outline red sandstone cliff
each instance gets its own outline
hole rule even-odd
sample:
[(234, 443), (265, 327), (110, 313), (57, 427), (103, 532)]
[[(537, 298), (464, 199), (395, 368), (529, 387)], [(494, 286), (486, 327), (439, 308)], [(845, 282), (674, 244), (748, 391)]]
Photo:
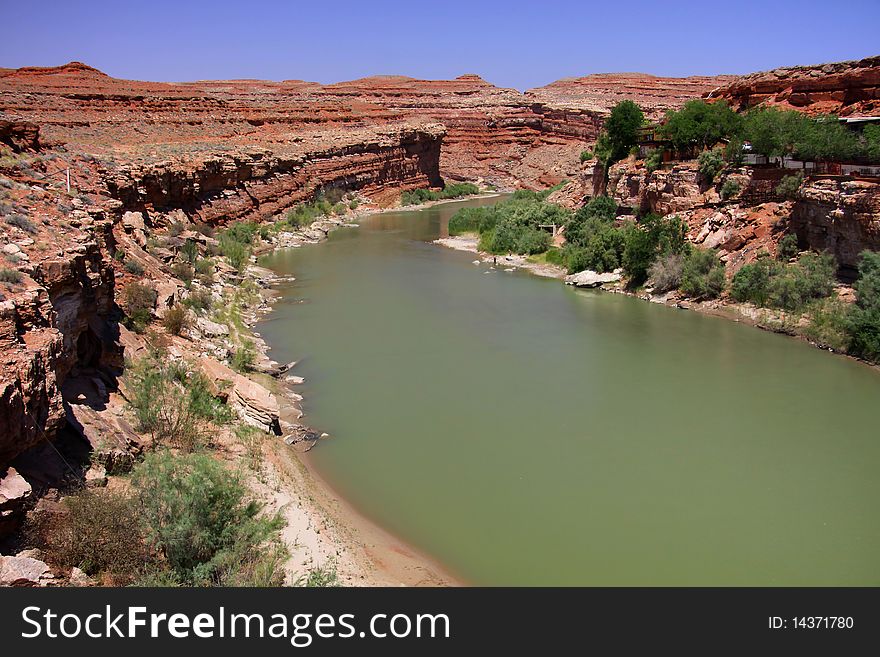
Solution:
[(860, 60), (805, 66), (785, 67), (743, 76), (707, 95), (713, 98), (727, 99), (738, 110), (760, 105), (777, 106), (786, 109), (793, 109), (813, 114), (830, 113), (846, 116), (855, 115), (866, 116), (880, 116), (880, 55)]

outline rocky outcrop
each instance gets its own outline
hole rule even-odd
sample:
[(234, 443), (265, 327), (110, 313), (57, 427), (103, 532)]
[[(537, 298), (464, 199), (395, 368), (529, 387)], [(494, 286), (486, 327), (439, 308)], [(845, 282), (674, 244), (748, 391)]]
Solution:
[(249, 424), (266, 432), (281, 435), (280, 418), (280, 406), (277, 398), (266, 388), (229, 368), (216, 360), (206, 359), (200, 363), (203, 374), (206, 376), (213, 395), (234, 407), (242, 420)]
[(23, 587), (35, 587), (46, 586), (52, 583), (55, 579), (48, 565), (42, 561), (31, 557), (23, 556), (0, 556), (0, 586)]
[(21, 121), (7, 120), (0, 114), (0, 143), (7, 145), (15, 152), (32, 151), (39, 150), (40, 146), (39, 139), (39, 128), (36, 124), (25, 121)]
[[(641, 107), (649, 119), (655, 121), (661, 119), (666, 111), (680, 107), (687, 101), (711, 92), (736, 80), (736, 76), (695, 76), (680, 78), (657, 77), (652, 75), (635, 73), (614, 73), (610, 74), (594, 74), (583, 77), (562, 79), (540, 88), (529, 90), (526, 95), (545, 106), (561, 111), (573, 112), (578, 117), (606, 117), (615, 104), (623, 100), (632, 100)], [(566, 117), (569, 123), (573, 117)], [(574, 123), (581, 122), (575, 118)]]
[(844, 270), (844, 275), (855, 276), (859, 255), (865, 249), (880, 250), (880, 184), (871, 182), (828, 179), (811, 180), (800, 188), (791, 216), (791, 224), (802, 246), (833, 253)]
[(145, 214), (182, 209), (191, 218), (205, 223), (216, 224), (239, 219), (268, 217), (314, 196), (317, 192), (335, 188), (358, 192), (378, 200), (395, 201), (401, 190), (442, 186), (438, 165), (443, 128), (436, 124), (425, 124), (414, 127), (406, 126), (352, 130), (344, 137), (322, 144), (317, 136), (300, 143), (296, 149), (273, 152), (266, 149), (254, 149), (233, 153), (217, 153), (206, 156), (175, 159), (157, 163), (128, 165), (107, 181), (110, 194), (131, 210), (123, 221), (140, 242)]
[(743, 76), (708, 94), (709, 98), (719, 98), (727, 100), (737, 109), (745, 109), (759, 105), (774, 106), (815, 114), (830, 113), (846, 116), (880, 116), (880, 55), (860, 60), (805, 66), (785, 67)]
[(6, 469), (5, 473), (0, 474), (0, 539), (17, 529), (27, 505), (32, 500), (32, 486), (12, 467)]

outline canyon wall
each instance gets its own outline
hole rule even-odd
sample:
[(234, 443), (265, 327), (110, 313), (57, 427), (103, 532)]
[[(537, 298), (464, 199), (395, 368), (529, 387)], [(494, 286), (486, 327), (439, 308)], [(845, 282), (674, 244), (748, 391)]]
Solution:
[[(833, 107), (849, 113), (876, 111), (876, 58), (852, 64), (788, 69), (739, 79), (720, 77), (661, 78), (636, 74), (595, 75), (563, 80), (526, 92), (496, 87), (473, 74), (438, 82), (389, 75), (329, 85), (293, 80), (279, 82), (246, 80), (157, 83), (115, 79), (79, 62), (52, 68), (0, 69), (0, 173), (3, 179), (0, 231), (5, 268), (17, 270), (21, 282), (3, 284), (0, 305), (0, 344), (5, 362), (0, 371), (0, 465), (57, 431), (71, 414), (69, 382), (83, 375), (99, 389), (113, 386), (121, 365), (117, 277), (126, 275), (116, 255), (120, 244), (133, 253), (144, 247), (149, 233), (180, 219), (217, 226), (238, 219), (267, 219), (321, 191), (337, 188), (384, 206), (397, 204), (401, 190), (440, 186), (446, 180), (474, 180), (504, 188), (543, 188), (569, 178), (573, 183), (552, 198), (573, 206), (602, 191), (603, 178), (592, 162), (581, 166), (579, 155), (597, 136), (613, 105), (624, 98), (636, 101), (653, 121), (695, 96), (725, 97), (741, 107), (765, 102), (817, 109)], [(608, 191), (621, 206), (685, 216), (695, 242), (721, 248), (740, 262), (763, 248), (771, 249), (789, 220), (804, 243), (830, 245), (847, 264), (861, 245), (877, 243), (874, 188), (804, 189), (796, 203), (763, 198), (756, 193), (722, 202), (717, 185), (704, 185), (691, 165), (649, 173), (633, 161), (613, 169)], [(174, 287), (157, 261), (146, 259), (148, 276), (159, 286)], [(742, 173), (743, 189), (755, 191), (761, 185)], [(69, 171), (72, 191), (65, 190)]]
[[(151, 232), (181, 218), (209, 225), (222, 225), (238, 219), (267, 219), (322, 191), (339, 188), (380, 205), (396, 204), (402, 190), (442, 186), (439, 165), (444, 126), (428, 121), (397, 116), (378, 105), (318, 99), (305, 103), (297, 90), (313, 85), (291, 82), (263, 86), (254, 82), (177, 85), (118, 81), (84, 65), (75, 64), (52, 69), (22, 69), (0, 73), (0, 139), (3, 145), (0, 236), (4, 271), (15, 271), (19, 280), (0, 284), (0, 345), (5, 363), (0, 371), (0, 473), (12, 458), (55, 434), (64, 426), (89, 419), (76, 401), (99, 391), (96, 404), (103, 404), (124, 364), (119, 337), (119, 276), (127, 276), (117, 255), (120, 239), (128, 257), (142, 262), (145, 280), (163, 295), (174, 294), (175, 285), (165, 267), (142, 251)], [(72, 193), (65, 191), (68, 170), (71, 176)]]
[(760, 105), (792, 109), (812, 114), (832, 113), (842, 116), (880, 116), (880, 55), (860, 60), (805, 66), (786, 67), (742, 76), (714, 91), (707, 93), (706, 97), (727, 99), (734, 108), (741, 110)]

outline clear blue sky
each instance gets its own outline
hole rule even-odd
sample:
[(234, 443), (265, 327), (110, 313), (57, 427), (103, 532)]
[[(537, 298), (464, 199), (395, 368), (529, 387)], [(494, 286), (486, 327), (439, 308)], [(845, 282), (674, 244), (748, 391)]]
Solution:
[(827, 0), (632, 1), (610, 0), (600, 3), (583, 0), (540, 1), (380, 0), (241, 1), (135, 0), (0, 0), (0, 66), (56, 65), (77, 59), (117, 77), (167, 81), (232, 78), (307, 79), (326, 83), (376, 74), (399, 74), (436, 80), (474, 72), (496, 84), (523, 89), (542, 85), (559, 78), (599, 72), (639, 71), (663, 75), (742, 73), (788, 65), (828, 62), (880, 54), (880, 0), (850, 0), (842, 4)]

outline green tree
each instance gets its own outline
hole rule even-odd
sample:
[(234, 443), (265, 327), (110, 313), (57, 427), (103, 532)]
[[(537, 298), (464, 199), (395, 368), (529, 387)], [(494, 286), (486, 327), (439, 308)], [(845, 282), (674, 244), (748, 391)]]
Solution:
[(685, 257), (682, 269), (680, 288), (687, 295), (694, 298), (716, 298), (723, 292), (725, 285), (725, 272), (724, 265), (718, 260), (714, 250), (708, 249), (692, 248)]
[(699, 172), (709, 184), (713, 183), (715, 178), (720, 171), (724, 168), (725, 164), (721, 149), (714, 149), (700, 153), (698, 159), (698, 164)]
[(629, 153), (631, 148), (637, 144), (638, 130), (644, 122), (644, 114), (637, 104), (630, 100), (624, 100), (615, 105), (605, 123), (604, 130), (606, 141), (602, 147), (606, 162), (606, 167), (626, 157)]
[(681, 109), (667, 112), (661, 131), (664, 136), (671, 141), (674, 147), (679, 150), (694, 148), (701, 150), (715, 146), (718, 142), (738, 135), (742, 129), (742, 117), (732, 110), (725, 101), (711, 102), (700, 100), (690, 100)]
[(848, 317), (846, 328), (850, 336), (850, 352), (871, 361), (880, 361), (880, 252), (865, 251), (861, 255), (859, 266), (859, 277), (855, 285), (857, 300)]

